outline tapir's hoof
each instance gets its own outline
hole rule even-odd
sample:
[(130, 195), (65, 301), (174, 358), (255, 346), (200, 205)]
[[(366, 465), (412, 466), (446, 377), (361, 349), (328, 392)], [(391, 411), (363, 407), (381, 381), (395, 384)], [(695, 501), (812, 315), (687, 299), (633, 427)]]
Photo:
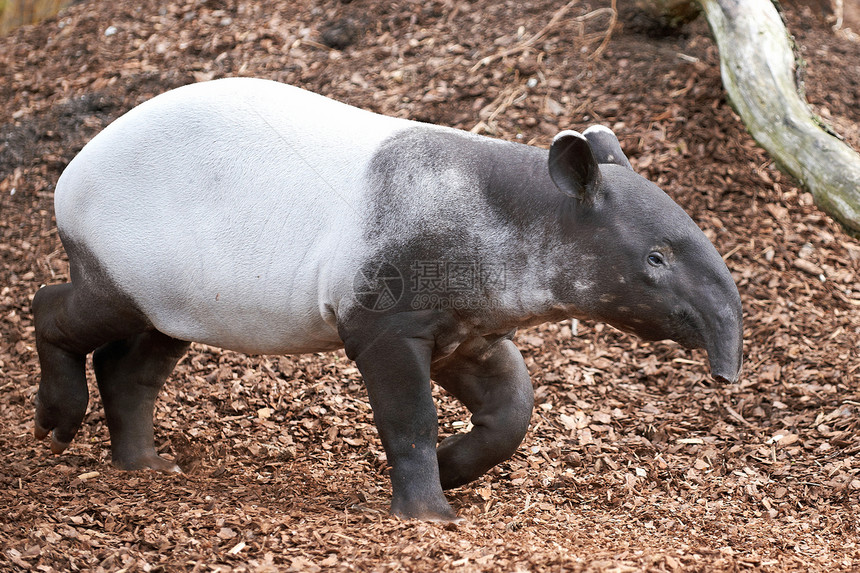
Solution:
[(52, 436), (50, 447), (52, 454), (58, 455), (62, 453), (67, 449), (71, 442), (65, 442), (57, 440), (56, 437)]
[(41, 426), (37, 421), (34, 426), (34, 437), (38, 440), (42, 440), (46, 438), (50, 432), (50, 429), (45, 428)]
[(465, 519), (456, 515), (455, 513), (450, 516), (434, 516), (424, 517), (418, 518), (424, 521), (454, 525), (465, 523)]
[[(53, 454), (58, 455), (65, 451), (71, 442), (58, 440), (55, 435), (51, 435), (50, 449)], [(34, 437), (38, 440), (42, 440), (52, 433), (51, 429), (46, 428), (36, 422), (34, 426)]]
[(457, 525), (465, 522), (464, 518), (458, 516), (453, 512), (441, 514), (439, 513), (424, 513), (409, 515), (405, 515), (400, 512), (392, 512), (393, 515), (401, 519), (414, 519), (427, 522), (441, 523)]
[(128, 471), (135, 470), (150, 469), (166, 473), (183, 473), (181, 469), (175, 462), (165, 459), (154, 453), (138, 457), (132, 460), (122, 460), (114, 459), (113, 465), (119, 469)]
[(392, 500), (391, 514), (402, 519), (415, 519), (424, 521), (446, 523), (458, 523), (462, 521), (457, 515), (446, 501), (434, 503), (405, 503)]
[(41, 401), (37, 396), (35, 406), (34, 437), (40, 441), (51, 435), (51, 442), (50, 446), (52, 453), (59, 454), (67, 449), (78, 430), (86, 412), (86, 402), (83, 407), (68, 408), (62, 412), (62, 416), (58, 415), (59, 409), (55, 408), (52, 410), (43, 406)]

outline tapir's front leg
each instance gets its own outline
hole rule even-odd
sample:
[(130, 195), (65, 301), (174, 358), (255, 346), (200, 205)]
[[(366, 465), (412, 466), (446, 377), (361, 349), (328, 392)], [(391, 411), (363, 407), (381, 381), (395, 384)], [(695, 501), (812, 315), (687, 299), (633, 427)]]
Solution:
[(432, 373), (433, 379), (467, 406), (472, 413), (473, 429), (467, 433), (459, 433), (445, 439), (438, 448), (438, 459), (442, 488), (448, 489), (473, 481), (497, 464), (511, 457), (524, 439), (532, 414), (534, 395), (528, 371), (520, 353), (511, 340), (506, 337), (490, 342), (477, 338), (460, 346), (454, 354), (435, 364)]
[(401, 517), (440, 521), (456, 521), (456, 515), (445, 498), (441, 487), (436, 451), (438, 421), (430, 384), (430, 366), (435, 337), (433, 316), (425, 312), (409, 312), (400, 314), (379, 316), (369, 313), (353, 318), (349, 324), (339, 327), (348, 357), (355, 361), (365, 381), (376, 424), (391, 467), (390, 474), (393, 491), (391, 513)]

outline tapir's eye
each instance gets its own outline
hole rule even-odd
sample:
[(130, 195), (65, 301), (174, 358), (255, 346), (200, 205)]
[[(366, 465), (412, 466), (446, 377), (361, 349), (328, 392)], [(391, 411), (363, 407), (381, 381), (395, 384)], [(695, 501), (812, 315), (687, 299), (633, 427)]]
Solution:
[(656, 252), (651, 252), (648, 256), (648, 262), (653, 266), (657, 267), (665, 265), (665, 260), (664, 256), (660, 253), (655, 251)]

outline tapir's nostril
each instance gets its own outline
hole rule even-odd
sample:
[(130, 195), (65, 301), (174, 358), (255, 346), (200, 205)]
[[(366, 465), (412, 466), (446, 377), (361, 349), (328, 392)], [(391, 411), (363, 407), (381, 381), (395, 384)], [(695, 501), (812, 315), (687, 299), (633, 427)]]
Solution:
[(712, 345), (708, 350), (708, 355), (711, 368), (711, 375), (714, 380), (723, 384), (729, 384), (736, 383), (740, 377), (742, 361), (742, 348), (741, 344), (728, 344), (722, 343), (722, 338), (719, 344)]
[(713, 353), (709, 352), (709, 356), (711, 365), (711, 376), (717, 382), (723, 384), (732, 384), (738, 382), (740, 377), (742, 360), (742, 348), (737, 348), (735, 356), (724, 356), (720, 355), (716, 352)]

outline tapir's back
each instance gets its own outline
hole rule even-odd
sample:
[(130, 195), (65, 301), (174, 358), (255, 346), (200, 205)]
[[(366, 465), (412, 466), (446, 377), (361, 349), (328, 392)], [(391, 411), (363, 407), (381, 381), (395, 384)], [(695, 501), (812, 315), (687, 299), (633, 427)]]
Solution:
[[(55, 204), (58, 225), (75, 274), (103, 273), (146, 314), (155, 327), (172, 336), (240, 350), (259, 352), (294, 352), (334, 347), (339, 343), (330, 311), (322, 307), (338, 297), (325, 289), (351, 283), (329, 275), (350, 269), (348, 261), (361, 239), (360, 221), (366, 208), (363, 172), (381, 142), (411, 123), (365, 112), (293, 87), (269, 81), (237, 78), (187, 86), (152, 99), (117, 120), (89, 143), (71, 163), (58, 182)], [(262, 332), (260, 324), (272, 325)]]

